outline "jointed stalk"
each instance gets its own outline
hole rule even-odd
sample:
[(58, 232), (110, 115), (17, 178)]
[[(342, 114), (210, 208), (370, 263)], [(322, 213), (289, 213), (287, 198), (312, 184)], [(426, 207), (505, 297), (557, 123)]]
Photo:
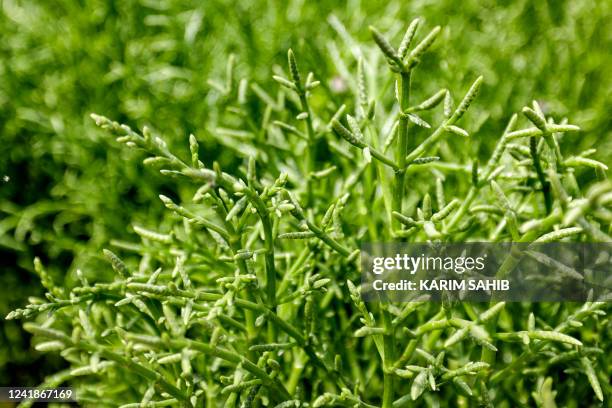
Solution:
[[(398, 137), (395, 160), (398, 167), (395, 171), (391, 211), (401, 214), (404, 195), (406, 168), (411, 161), (407, 159), (408, 141), (408, 119), (411, 70), (417, 65), (420, 57), (432, 44), (440, 31), (440, 27), (435, 28), (408, 54), (409, 47), (418, 26), (419, 20), (415, 19), (408, 28), (397, 52), (375, 28), (369, 27), (374, 40), (385, 55), (392, 70), (398, 73), (397, 81), (400, 110), (400, 117), (398, 127)], [(392, 408), (394, 399), (394, 380), (391, 370), (394, 360), (394, 351), (395, 333), (390, 314), (386, 306), (381, 304), (381, 310), (384, 328), (382, 353), (384, 382), (382, 408)], [(392, 231), (399, 229), (399, 222), (391, 216), (390, 224)]]
[(391, 370), (392, 370), (395, 357), (395, 332), (394, 327), (391, 322), (391, 317), (389, 311), (382, 305), (383, 325), (385, 331), (383, 338), (383, 372), (384, 378), (382, 404), (382, 408), (391, 408), (395, 397), (394, 376)]
[[(228, 212), (226, 210), (224, 205), (217, 205), (215, 209), (218, 213), (221, 219), (225, 220), (225, 227), (230, 234), (229, 245), (233, 252), (234, 256), (240, 252), (240, 238), (236, 229), (230, 220), (226, 220)], [(246, 329), (248, 338), (247, 339), (249, 343), (256, 337), (255, 318), (252, 311), (248, 310), (245, 313)], [(239, 270), (242, 275), (248, 275), (248, 268), (244, 259), (237, 259), (237, 263)], [(255, 301), (254, 295), (248, 289), (245, 294), (250, 301)], [(219, 200), (219, 204), (221, 204), (221, 200)], [(252, 357), (252, 353), (248, 354)]]
[(317, 86), (313, 83), (309, 83), (310, 76), (303, 84), (298, 68), (293, 51), (290, 49), (288, 52), (288, 62), (292, 83), (292, 87), (298, 95), (300, 101), (302, 112), (305, 116), (307, 143), (306, 149), (304, 155), (304, 173), (307, 180), (307, 204), (310, 205), (313, 197), (312, 196), (311, 174), (315, 169), (315, 136), (312, 118), (312, 112), (308, 101), (308, 97), (307, 93), (311, 87)]
[(306, 174), (309, 174), (315, 170), (315, 136), (313, 124), (312, 119), (312, 112), (308, 100), (307, 96), (305, 92), (299, 92), (299, 98), (301, 103), (302, 109), (307, 115), (305, 119), (306, 125), (306, 132), (308, 140), (308, 146), (305, 153), (306, 155), (305, 161), (306, 163)]
[[(401, 113), (398, 128), (398, 143), (396, 153), (396, 160), (398, 167), (395, 173), (392, 210), (402, 214), (402, 204), (404, 196), (406, 168), (406, 158), (408, 146), (408, 117)], [(398, 75), (399, 102), (401, 112), (405, 112), (409, 108), (410, 86), (410, 72), (403, 72)], [(393, 217), (391, 223), (393, 228), (399, 228), (399, 222)]]
[(552, 198), (550, 190), (550, 184), (547, 182), (541, 165), (537, 147), (537, 142), (535, 137), (530, 137), (530, 150), (534, 167), (539, 181), (540, 181), (542, 194), (543, 194), (545, 203), (546, 213), (549, 214), (552, 208)]
[[(385, 305), (381, 305), (382, 315), (385, 332), (383, 336), (383, 369), (384, 379), (382, 408), (391, 408), (395, 399), (394, 386), (394, 377), (391, 370), (395, 357), (395, 331), (390, 314)], [(408, 117), (402, 114), (400, 116), (398, 128), (398, 143), (396, 153), (396, 160), (399, 168), (395, 171), (392, 210), (402, 214), (402, 205), (404, 197), (405, 180), (406, 172), (406, 157), (408, 145)], [(410, 71), (403, 72), (398, 75), (399, 101), (401, 113), (405, 111), (409, 108), (410, 84)], [(397, 220), (392, 217), (391, 221), (392, 229), (394, 224), (399, 225)]]

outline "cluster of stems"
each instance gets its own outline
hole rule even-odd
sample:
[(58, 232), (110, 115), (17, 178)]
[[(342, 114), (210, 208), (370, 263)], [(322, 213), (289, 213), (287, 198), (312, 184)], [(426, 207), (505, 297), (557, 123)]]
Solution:
[[(578, 307), (544, 308), (539, 320), (522, 305), (497, 302), (479, 305), (445, 299), (441, 305), (418, 299), (404, 304), (383, 302), (366, 305), (357, 286), (360, 244), (372, 239), (406, 242), (454, 242), (471, 239), (520, 242), (547, 242), (579, 238), (610, 242), (612, 186), (605, 178), (606, 165), (590, 158), (592, 151), (565, 158), (558, 142), (563, 134), (578, 131), (578, 127), (547, 118), (536, 101), (522, 112), (534, 126), (515, 131), (519, 115), (513, 115), (485, 165), (452, 163), (442, 147), (446, 136), (471, 136), (459, 124), (483, 85), (483, 77), (477, 77), (456, 107), (447, 88), (416, 104), (411, 101), (413, 72), (442, 30), (438, 26), (412, 47), (420, 20), (411, 22), (397, 50), (375, 28), (370, 28), (373, 40), (383, 54), (396, 86), (395, 113), (384, 119), (393, 123), (390, 134), (383, 141), (377, 105), (369, 100), (364, 59), (358, 62), (356, 113), (344, 115), (346, 105), (335, 107), (332, 115), (312, 103), (311, 94), (320, 84), (310, 72), (303, 81), (293, 51), (288, 52), (289, 76), (273, 76), (283, 88), (275, 99), (255, 83), (250, 88), (257, 103), (248, 104), (246, 81), (233, 82), (233, 60), (229, 60), (227, 85), (221, 89), (230, 102), (227, 111), (243, 120), (241, 129), (224, 129), (220, 138), (228, 149), (251, 151), (237, 168), (226, 172), (214, 158), (203, 158), (197, 137), (191, 134), (187, 161), (145, 126), (140, 133), (100, 115), (91, 115), (98, 125), (115, 136), (120, 143), (146, 152), (145, 165), (156, 168), (176, 186), (175, 197), (158, 196), (172, 216), (157, 227), (132, 226), (139, 242), (114, 241), (104, 254), (116, 276), (113, 282), (90, 281), (80, 272), (76, 288), (58, 287), (37, 259), (35, 267), (48, 291), (47, 300), (35, 299), (26, 308), (13, 311), (7, 318), (29, 318), (52, 311), (45, 323), (27, 323), (25, 328), (35, 334), (40, 351), (60, 351), (73, 368), (48, 380), (55, 385), (68, 380), (82, 387), (84, 400), (92, 398), (96, 375), (123, 379), (126, 385), (110, 391), (100, 406), (140, 406), (313, 407), (334, 406), (400, 408), (417, 401), (433, 405), (443, 396), (455, 403), (494, 405), (498, 396), (489, 389), (509, 390), (528, 373), (543, 377), (537, 400), (555, 400), (547, 374), (561, 365), (587, 378), (597, 400), (604, 400), (605, 371), (598, 365), (603, 351), (581, 335), (582, 326), (600, 327), (607, 303), (592, 301)], [(582, 192), (573, 172), (586, 168), (595, 171), (603, 180)], [(431, 127), (420, 115), (443, 104), (442, 122), (423, 139), (420, 132)], [(450, 173), (468, 181), (464, 191), (448, 188), (444, 179)], [(514, 355), (510, 363), (501, 362), (501, 350)], [(383, 217), (372, 214), (371, 208), (385, 208)], [(421, 194), (423, 184), (435, 191), (435, 201), (428, 191)], [(529, 316), (525, 322), (514, 320), (514, 316)], [(543, 362), (543, 352), (556, 357)], [(364, 158), (358, 165), (355, 147)], [(448, 191), (458, 195), (447, 202)]]

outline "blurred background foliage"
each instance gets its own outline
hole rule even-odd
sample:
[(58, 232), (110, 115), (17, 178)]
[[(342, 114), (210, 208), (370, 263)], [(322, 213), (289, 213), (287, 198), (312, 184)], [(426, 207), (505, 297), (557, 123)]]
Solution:
[[(417, 101), (446, 85), (458, 96), (478, 74), (484, 74), (485, 86), (474, 108), (468, 130), (475, 136), (470, 148), (458, 153), (468, 162), (476, 155), (487, 155), (511, 114), (536, 98), (548, 113), (580, 125), (584, 131), (563, 142), (562, 148), (576, 152), (597, 146), (597, 159), (609, 164), (612, 153), (610, 114), (612, 27), (609, 2), (593, 0), (569, 1), (378, 1), (232, 0), (183, 1), (165, 0), (46, 0), (32, 1), (0, 0), (0, 316), (25, 303), (27, 297), (43, 293), (33, 270), (32, 259), (38, 255), (58, 282), (70, 286), (77, 268), (92, 276), (107, 270), (100, 251), (112, 239), (128, 239), (133, 233), (129, 225), (135, 224), (156, 228), (164, 214), (156, 195), (164, 191), (163, 180), (152, 171), (129, 163), (139, 158), (94, 127), (88, 116), (93, 111), (138, 128), (148, 125), (170, 142), (184, 145), (188, 133), (195, 133), (202, 142), (204, 160), (218, 160), (225, 168), (237, 165), (216, 129), (226, 119), (224, 95), (209, 84), (209, 80), (225, 81), (228, 55), (236, 55), (236, 78), (246, 78), (265, 89), (278, 89), (271, 77), (275, 65), (284, 67), (287, 48), (295, 49), (302, 69), (324, 79), (321, 98), (313, 97), (313, 109), (332, 109), (330, 101), (341, 105), (343, 96), (356, 86), (349, 81), (361, 53), (354, 40), (371, 43), (367, 26), (373, 23), (397, 42), (402, 29), (415, 15), (424, 17), (424, 27), (444, 26), (443, 37), (425, 58), (416, 77), (427, 76), (429, 89), (415, 89)], [(59, 359), (41, 361), (16, 321), (0, 323), (0, 385), (33, 385), (62, 365)], [(378, 101), (391, 103), (393, 92), (384, 92)]]

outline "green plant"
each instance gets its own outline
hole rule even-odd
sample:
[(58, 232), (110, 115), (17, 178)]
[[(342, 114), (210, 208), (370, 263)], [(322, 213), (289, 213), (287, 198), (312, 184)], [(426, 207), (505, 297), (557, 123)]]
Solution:
[[(278, 12), (261, 7), (259, 3), (237, 5), (226, 0), (210, 0), (204, 5), (198, 1), (97, 1), (27, 2), (3, 0), (0, 5), (0, 130), (2, 141), (0, 167), (0, 253), (5, 260), (0, 278), (0, 314), (4, 315), (33, 296), (45, 293), (36, 278), (31, 260), (37, 255), (43, 260), (51, 276), (71, 287), (76, 283), (76, 270), (81, 269), (86, 275), (96, 270), (102, 271), (105, 264), (101, 251), (111, 238), (127, 239), (134, 233), (125, 226), (132, 222), (147, 226), (156, 225), (165, 215), (160, 207), (143, 205), (165, 188), (165, 179), (147, 173), (147, 183), (140, 182), (145, 175), (138, 166), (125, 166), (125, 161), (139, 161), (140, 153), (122, 150), (98, 130), (86, 114), (96, 110), (129, 123), (144, 123), (155, 114), (157, 130), (169, 135), (180, 135), (202, 126), (202, 118), (214, 120), (217, 109), (224, 110), (224, 101), (212, 102), (218, 95), (205, 80), (226, 70), (209, 57), (211, 52), (224, 55), (238, 51), (241, 63), (235, 67), (237, 73), (247, 73), (254, 78), (270, 75), (263, 61), (273, 59), (286, 41), (296, 42), (293, 32), (286, 31), (281, 19), (275, 23)], [(0, 333), (0, 385), (33, 385), (54, 369), (53, 359), (45, 360), (28, 348), (30, 337), (14, 322), (3, 322)], [(295, 17), (308, 22), (321, 5), (296, 10)], [(221, 152), (216, 156), (223, 165), (233, 164), (236, 159)], [(218, 145), (209, 137), (206, 150), (218, 152)], [(229, 26), (234, 28), (221, 39), (215, 34)], [(242, 47), (243, 41), (249, 41), (252, 47)], [(180, 137), (168, 137), (171, 145)], [(264, 29), (255, 23), (265, 21)]]
[[(248, 90), (271, 90), (270, 64), (282, 64), (288, 45), (294, 46), (302, 66), (310, 66), (323, 81), (310, 104), (319, 112), (328, 104), (338, 106), (357, 90), (353, 62), (364, 50), (357, 45), (369, 35), (363, 27), (373, 20), (391, 34), (402, 28), (401, 16), (418, 15), (443, 26), (444, 47), (435, 47), (422, 59), (420, 73), (435, 72), (436, 81), (422, 81), (413, 90), (412, 100), (419, 100), (434, 92), (436, 84), (467, 84), (481, 73), (487, 80), (465, 129), (476, 135), (497, 134), (509, 112), (517, 110), (535, 94), (546, 112), (578, 122), (584, 132), (567, 136), (563, 144), (576, 152), (598, 147), (592, 158), (610, 163), (610, 116), (607, 109), (610, 78), (604, 68), (610, 65), (608, 25), (610, 4), (594, 0), (542, 2), (519, 0), (504, 3), (488, 0), (416, 2), (377, 1), (337, 3), (333, 2), (250, 1), (237, 4), (226, 0), (192, 1), (175, 0), (26, 2), (2, 0), (0, 10), (0, 133), (2, 138), (0, 168), (0, 251), (5, 263), (1, 276), (0, 316), (44, 292), (35, 275), (32, 259), (39, 255), (52, 277), (70, 287), (77, 283), (77, 268), (90, 278), (106, 273), (102, 248), (111, 239), (134, 239), (129, 222), (153, 228), (167, 224), (162, 206), (148, 205), (159, 192), (173, 189), (170, 181), (125, 162), (137, 162), (142, 153), (120, 148), (101, 133), (85, 114), (100, 111), (117, 120), (141, 128), (155, 115), (155, 128), (174, 149), (179, 149), (186, 133), (197, 131), (209, 166), (213, 157), (230, 173), (240, 164), (218, 126), (246, 129), (226, 108), (234, 103), (237, 83), (225, 94), (226, 81), (206, 81), (223, 75), (227, 67), (217, 62), (230, 53), (236, 54), (233, 79), (243, 78)], [(30, 338), (16, 322), (2, 322), (0, 332), (0, 384), (34, 385), (47, 373), (55, 371), (54, 361), (28, 349)], [(467, 162), (470, 157), (487, 157), (496, 138), (481, 137), (458, 152), (457, 162)], [(379, 104), (388, 104), (392, 93), (369, 89)], [(373, 82), (376, 55), (368, 54), (367, 77)], [(583, 170), (575, 172), (580, 185), (589, 181), (591, 174)], [(452, 181), (445, 188), (465, 185)]]
[[(218, 130), (219, 143), (243, 160), (235, 171), (224, 171), (218, 163), (205, 166), (197, 136), (189, 136), (189, 155), (173, 153), (164, 140), (146, 127), (140, 132), (96, 114), (93, 120), (127, 146), (145, 150), (149, 156), (144, 162), (172, 181), (174, 199), (160, 194), (161, 203), (176, 216), (155, 230), (133, 225), (142, 242), (113, 241), (115, 249), (103, 251), (116, 275), (112, 279), (92, 281), (79, 272), (76, 288), (57, 286), (38, 260), (35, 267), (48, 291), (47, 300), (33, 299), (28, 307), (11, 312), (7, 318), (27, 318), (50, 311), (45, 322), (25, 324), (36, 337), (39, 351), (58, 350), (73, 368), (47, 380), (51, 386), (68, 380), (77, 385), (81, 401), (99, 406), (192, 406), (321, 406), (402, 407), (414, 401), (430, 404), (443, 402), (505, 406), (535, 404), (547, 406), (581, 397), (600, 402), (609, 391), (609, 323), (605, 317), (606, 303), (524, 305), (451, 303), (365, 304), (354, 284), (361, 241), (566, 240), (610, 241), (610, 201), (612, 186), (605, 178), (606, 164), (589, 158), (592, 150), (565, 158), (559, 146), (565, 133), (578, 131), (578, 127), (546, 117), (537, 102), (522, 111), (533, 126), (516, 131), (517, 115), (512, 116), (485, 165), (463, 162), (455, 147), (465, 145), (468, 126), (458, 127), (484, 81), (478, 76), (455, 107), (450, 90), (442, 89), (420, 103), (411, 103), (413, 72), (441, 30), (437, 27), (411, 48), (418, 21), (409, 26), (397, 50), (374, 28), (371, 36), (386, 58), (392, 74), (385, 75), (370, 52), (356, 64), (356, 97), (341, 105), (332, 101), (313, 103), (318, 83), (313, 74), (302, 76), (292, 50), (288, 55), (289, 74), (274, 77), (284, 88), (271, 97), (271, 90), (231, 80), (231, 64), (226, 87), (219, 87), (229, 99), (227, 125)], [(573, 169), (587, 166), (603, 180), (578, 183)], [(578, 381), (559, 386), (560, 366), (573, 378), (587, 378), (590, 387)], [(395, 81), (397, 104), (380, 98)], [(430, 123), (441, 123), (432, 132)], [(444, 112), (433, 111), (441, 103)]]

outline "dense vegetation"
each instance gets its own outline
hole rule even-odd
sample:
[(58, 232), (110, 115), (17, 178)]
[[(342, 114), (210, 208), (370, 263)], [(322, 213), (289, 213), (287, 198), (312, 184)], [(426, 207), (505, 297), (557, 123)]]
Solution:
[[(78, 387), (82, 400), (96, 406), (146, 401), (218, 404), (300, 404), (401, 406), (415, 399), (418, 403), (565, 406), (605, 403), (609, 396), (610, 332), (607, 304), (452, 304), (364, 305), (349, 281), (357, 282), (356, 251), (362, 241), (391, 240), (577, 240), (610, 241), (610, 188), (606, 164), (610, 164), (609, 74), (609, 7), (605, 2), (481, 4), (466, 2), (360, 4), (272, 3), (245, 5), (212, 1), (203, 6), (181, 2), (1, 2), (0, 116), (2, 135), (0, 243), (4, 257), (0, 311), (3, 315), (29, 301), (33, 305), (8, 316), (36, 318), (27, 326), (39, 351), (61, 351), (61, 356), (40, 362), (50, 371), (68, 362), (72, 367), (46, 379), (50, 384), (68, 382)], [(42, 380), (14, 374), (37, 356), (14, 320), (3, 321), (2, 383), (16, 385)], [(423, 15), (417, 36), (410, 42), (410, 20)], [(50, 294), (43, 301), (36, 274)]]

